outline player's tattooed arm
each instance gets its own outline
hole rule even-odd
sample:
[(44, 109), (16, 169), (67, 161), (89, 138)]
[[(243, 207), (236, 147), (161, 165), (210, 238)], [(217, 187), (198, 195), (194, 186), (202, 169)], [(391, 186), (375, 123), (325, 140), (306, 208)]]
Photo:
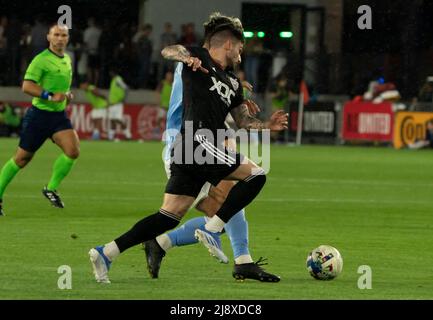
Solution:
[(161, 51), (162, 56), (166, 59), (171, 60), (187, 63), (188, 59), (191, 58), (190, 52), (183, 46), (181, 45), (174, 45), (166, 47)]
[(239, 128), (243, 128), (248, 130), (252, 130), (254, 129), (259, 130), (263, 130), (268, 129), (274, 131), (281, 131), (288, 128), (288, 114), (283, 111), (278, 111), (274, 113), (269, 121), (264, 122), (252, 116), (251, 115), (247, 106), (244, 103), (239, 106), (231, 110), (231, 114)]
[(165, 48), (161, 51), (162, 56), (166, 59), (181, 62), (191, 67), (193, 71), (199, 70), (205, 73), (209, 71), (201, 66), (202, 62), (198, 57), (192, 57), (190, 53), (184, 46), (180, 45), (173, 45)]

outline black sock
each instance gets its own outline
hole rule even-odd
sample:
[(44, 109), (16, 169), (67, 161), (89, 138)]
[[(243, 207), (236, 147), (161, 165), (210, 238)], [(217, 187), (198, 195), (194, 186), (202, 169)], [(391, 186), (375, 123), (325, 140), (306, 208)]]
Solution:
[(227, 223), (234, 215), (244, 208), (254, 200), (259, 193), (263, 187), (266, 181), (266, 176), (263, 172), (257, 175), (253, 175), (249, 177), (243, 181), (239, 181), (231, 190), (228, 195), (226, 200), (217, 214), (217, 216)]
[(115, 241), (121, 253), (128, 249), (145, 241), (153, 239), (167, 231), (175, 228), (179, 223), (181, 218), (178, 217), (166, 211), (161, 209), (160, 211), (152, 215), (145, 218), (134, 225), (133, 228), (121, 236), (117, 239)]

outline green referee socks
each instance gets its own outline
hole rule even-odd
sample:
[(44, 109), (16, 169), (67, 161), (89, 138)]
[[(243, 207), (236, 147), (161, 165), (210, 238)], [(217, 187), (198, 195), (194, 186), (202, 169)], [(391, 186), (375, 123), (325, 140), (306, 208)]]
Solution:
[(47, 187), (48, 191), (55, 191), (63, 180), (69, 173), (73, 166), (76, 160), (72, 159), (68, 157), (64, 154), (62, 154), (56, 161), (54, 164), (52, 177)]
[(6, 188), (21, 168), (17, 165), (13, 159), (10, 159), (4, 166), (1, 171), (0, 174), (0, 201), (3, 197), (3, 195)]

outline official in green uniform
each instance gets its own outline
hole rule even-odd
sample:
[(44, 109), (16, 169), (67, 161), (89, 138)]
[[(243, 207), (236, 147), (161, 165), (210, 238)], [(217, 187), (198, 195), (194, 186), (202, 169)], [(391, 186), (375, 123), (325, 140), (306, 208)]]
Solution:
[(22, 87), (23, 92), (33, 97), (32, 106), (27, 112), (23, 120), (23, 126), (19, 146), (15, 156), (4, 165), (0, 173), (0, 215), (4, 215), (2, 199), (7, 186), (21, 169), (25, 167), (31, 160), (36, 152), (49, 137), (63, 152), (55, 162), (51, 179), (42, 191), (44, 195), (54, 207), (64, 208), (64, 204), (57, 193), (57, 189), (62, 181), (69, 173), (79, 155), (79, 141), (78, 136), (65, 112), (66, 107), (73, 96), (70, 92), (72, 80), (72, 72), (71, 59), (65, 52), (69, 39), (69, 31), (66, 26), (54, 25), (49, 29), (47, 37), (50, 47), (35, 57), (29, 66), (25, 75)]
[(119, 124), (123, 132), (124, 137), (129, 141), (132, 137), (131, 132), (123, 118), (124, 114), (124, 103), (126, 98), (128, 87), (116, 68), (112, 68), (110, 74), (112, 78), (110, 86), (108, 101), (109, 100), (108, 114), (110, 125), (108, 132), (108, 136), (109, 140), (114, 140), (116, 135), (117, 127)]
[(106, 119), (108, 103), (107, 98), (95, 87), (97, 86), (87, 83), (82, 83), (80, 86), (81, 89), (84, 90), (87, 98), (92, 107), (91, 118), (93, 127), (92, 140), (98, 140), (103, 138), (103, 121)]

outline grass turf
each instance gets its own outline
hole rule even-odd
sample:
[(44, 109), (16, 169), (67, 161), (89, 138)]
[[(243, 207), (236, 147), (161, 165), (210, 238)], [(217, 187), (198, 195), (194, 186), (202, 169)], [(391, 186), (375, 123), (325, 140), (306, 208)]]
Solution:
[[(252, 280), (241, 283), (235, 282), (231, 275), (232, 265), (221, 265), (215, 262), (200, 245), (172, 249), (164, 259), (159, 280), (151, 280), (146, 273), (143, 251), (139, 247), (133, 248), (116, 260), (110, 273), (111, 285), (96, 284), (93, 278), (87, 252), (92, 246), (110, 241), (129, 229), (135, 222), (159, 208), (166, 180), (161, 161), (162, 144), (156, 143), (130, 143), (82, 142), (81, 158), (59, 190), (67, 207), (63, 210), (52, 208), (40, 192), (51, 173), (51, 167), (59, 152), (53, 144), (47, 142), (28, 167), (17, 175), (4, 196), (6, 217), (0, 219), (0, 299), (277, 299), (433, 299), (433, 253), (431, 249), (433, 192), (433, 153), (426, 151), (397, 151), (387, 148), (341, 147), (332, 146), (272, 147), (272, 163), (267, 185), (254, 203), (246, 209), (250, 230), (250, 246), (253, 258), (266, 257), (270, 260), (267, 270), (280, 275), (283, 281), (276, 284), (261, 283)], [(325, 282), (313, 280), (305, 269), (305, 260), (309, 251), (320, 244), (331, 244), (339, 249), (344, 259), (343, 274), (336, 280)], [(72, 290), (58, 290), (58, 267), (66, 264), (72, 268)], [(372, 268), (372, 290), (358, 290), (358, 268), (363, 264)], [(3, 138), (0, 142), (0, 165), (11, 157), (18, 140)], [(223, 236), (224, 250), (232, 255), (227, 237)], [(186, 219), (199, 214), (194, 212), (188, 214)]]

